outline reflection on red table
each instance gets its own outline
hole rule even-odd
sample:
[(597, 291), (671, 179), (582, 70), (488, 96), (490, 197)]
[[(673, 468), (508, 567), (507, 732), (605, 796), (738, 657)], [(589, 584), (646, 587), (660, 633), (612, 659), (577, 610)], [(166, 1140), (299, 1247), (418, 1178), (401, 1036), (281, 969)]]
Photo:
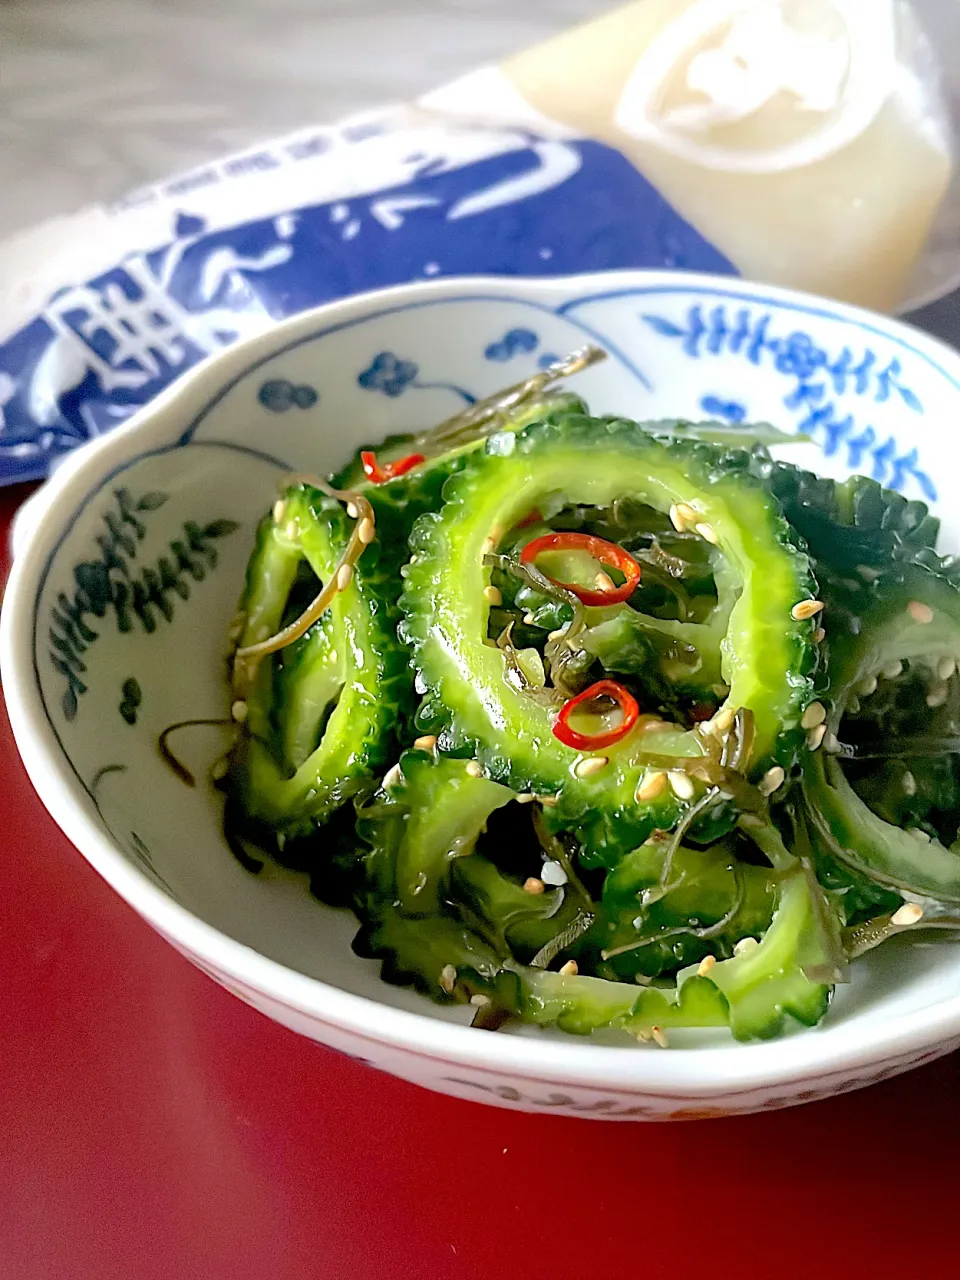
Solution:
[[(958, 1056), (849, 1097), (764, 1116), (666, 1125), (605, 1124), (557, 1116), (516, 1114), (431, 1095), (296, 1037), (222, 991), (160, 940), (92, 871), (49, 819), (25, 777), (4, 715), (0, 722), (0, 867), (0, 1278), (6, 1280), (590, 1280), (704, 1277), (791, 1280), (829, 1277), (913, 1280), (956, 1274), (956, 1135), (960, 1126)], [(5, 540), (8, 520), (21, 493), (0, 498), (0, 532)]]

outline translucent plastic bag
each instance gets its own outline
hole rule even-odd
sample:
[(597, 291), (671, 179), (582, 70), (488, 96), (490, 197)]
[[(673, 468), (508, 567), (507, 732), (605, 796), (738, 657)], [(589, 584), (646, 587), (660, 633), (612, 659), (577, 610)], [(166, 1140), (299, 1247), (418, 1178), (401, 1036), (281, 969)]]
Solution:
[(628, 267), (710, 270), (799, 287), (887, 310), (935, 297), (954, 283), (947, 270), (960, 257), (950, 101), (938, 71), (960, 38), (928, 0), (937, 43), (927, 41), (909, 0), (640, 0), (495, 67), (483, 68), (413, 103), (301, 132), (136, 193), (114, 206), (87, 210), (15, 237), (0, 248), (0, 483), (43, 476), (65, 453), (120, 422), (206, 354), (295, 312), (363, 289), (452, 274), (555, 274)]

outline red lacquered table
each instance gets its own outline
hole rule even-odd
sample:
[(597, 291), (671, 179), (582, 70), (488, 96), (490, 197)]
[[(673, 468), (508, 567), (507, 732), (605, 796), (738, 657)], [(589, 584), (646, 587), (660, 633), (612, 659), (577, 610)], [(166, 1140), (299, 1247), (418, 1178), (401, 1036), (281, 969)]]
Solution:
[[(960, 1056), (859, 1093), (785, 1112), (736, 1119), (663, 1125), (607, 1124), (556, 1116), (516, 1114), (432, 1095), (334, 1054), (280, 1028), (214, 985), (163, 942), (95, 875), (47, 816), (24, 774), (4, 714), (0, 724), (0, 1278), (14, 1280), (589, 1280), (649, 1278), (917, 1280), (959, 1273), (955, 1242)], [(8, 523), (23, 490), (0, 496), (0, 533), (5, 547)]]

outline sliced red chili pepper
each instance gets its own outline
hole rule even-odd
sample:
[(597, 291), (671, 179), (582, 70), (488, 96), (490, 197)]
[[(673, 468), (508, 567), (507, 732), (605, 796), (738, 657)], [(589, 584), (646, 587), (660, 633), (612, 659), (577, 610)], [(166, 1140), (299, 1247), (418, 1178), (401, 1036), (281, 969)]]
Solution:
[[(636, 723), (639, 713), (638, 703), (627, 689), (618, 682), (607, 679), (597, 682), (564, 704), (553, 727), (553, 734), (565, 745), (577, 750), (592, 750), (611, 746), (625, 737)], [(613, 728), (592, 734), (582, 733), (570, 724), (571, 717), (581, 706), (601, 698), (606, 698), (614, 702), (621, 711), (621, 722)]]
[(587, 606), (602, 606), (625, 602), (631, 596), (640, 580), (642, 567), (626, 550), (616, 544), (595, 536), (573, 532), (556, 532), (534, 539), (523, 548), (520, 559), (522, 563), (529, 563), (545, 552), (556, 551), (583, 551), (599, 563), (617, 569), (626, 578), (622, 585), (598, 586), (591, 588), (559, 580), (546, 574), (550, 581), (572, 592)]
[(360, 460), (365, 474), (372, 483), (381, 484), (407, 473), (412, 469), (425, 461), (425, 455), (418, 453), (411, 454), (392, 462), (380, 464), (373, 451), (361, 451)]
[(534, 508), (529, 514), (517, 523), (516, 528), (521, 529), (541, 522), (543, 518), (542, 514), (538, 508)]

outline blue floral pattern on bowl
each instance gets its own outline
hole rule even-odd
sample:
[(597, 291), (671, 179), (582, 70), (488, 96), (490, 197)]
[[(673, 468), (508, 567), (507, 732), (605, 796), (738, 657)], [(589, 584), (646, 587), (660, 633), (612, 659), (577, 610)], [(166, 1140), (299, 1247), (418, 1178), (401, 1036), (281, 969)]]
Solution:
[[(700, 302), (690, 304), (682, 321), (646, 311), (641, 318), (657, 335), (677, 341), (690, 360), (732, 356), (758, 366), (765, 364), (794, 384), (782, 396), (783, 407), (796, 417), (795, 432), (819, 437), (825, 457), (831, 457), (844, 445), (852, 469), (866, 468), (872, 477), (895, 489), (903, 489), (911, 479), (924, 498), (933, 502), (938, 493), (929, 473), (919, 468), (919, 454), (913, 446), (902, 447), (895, 436), (879, 430), (865, 418), (870, 408), (842, 409), (838, 401), (846, 396), (865, 399), (879, 406), (894, 397), (910, 412), (922, 415), (924, 410), (920, 397), (902, 380), (903, 364), (897, 355), (881, 358), (873, 348), (865, 345), (855, 351), (847, 344), (833, 354), (804, 330), (795, 329), (778, 336), (775, 315), (769, 308), (729, 307), (722, 303), (706, 309)], [(721, 397), (706, 397), (720, 408), (716, 415), (731, 421), (743, 421), (748, 412), (745, 405), (739, 418), (723, 412)]]

